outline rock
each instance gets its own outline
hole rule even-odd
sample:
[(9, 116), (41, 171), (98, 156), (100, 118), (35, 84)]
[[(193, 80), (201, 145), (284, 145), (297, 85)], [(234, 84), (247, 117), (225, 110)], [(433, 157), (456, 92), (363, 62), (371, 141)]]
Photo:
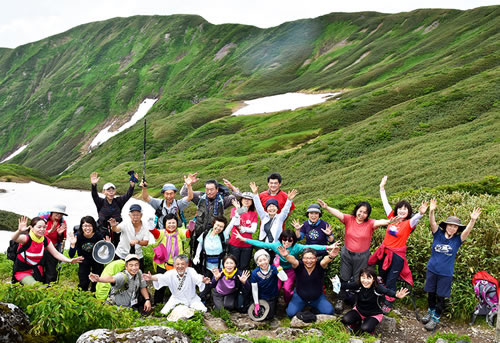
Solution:
[(331, 315), (321, 314), (316, 316), (317, 320), (313, 323), (306, 323), (299, 319), (295, 316), (291, 319), (290, 326), (293, 328), (303, 328), (315, 323), (318, 323), (329, 320), (335, 320), (337, 316)]
[(448, 343), (448, 341), (444, 339), (440, 338), (438, 338), (435, 343)]
[(251, 341), (249, 340), (235, 335), (224, 333), (219, 336), (219, 340), (217, 341), (220, 343), (251, 343)]
[(251, 330), (247, 331), (241, 332), (241, 335), (247, 336), (250, 338), (258, 338), (265, 337), (271, 339), (276, 338), (276, 332), (273, 330)]
[(31, 326), (30, 325), (29, 317), (17, 306), (13, 304), (0, 302), (0, 343), (18, 343), (24, 342), (23, 334), (30, 330)]
[(228, 330), (228, 327), (225, 321), (221, 318), (214, 317), (214, 316), (209, 313), (204, 313), (204, 322), (206, 327), (213, 331), (218, 332), (224, 331)]
[(230, 318), (233, 323), (238, 329), (242, 331), (249, 330), (256, 328), (263, 325), (263, 323), (261, 322), (256, 322), (252, 320), (248, 317), (248, 315), (235, 312), (234, 312), (230, 314)]
[(108, 329), (99, 329), (88, 331), (81, 335), (76, 342), (79, 343), (89, 343), (128, 342), (142, 343), (151, 342), (159, 343), (164, 342), (187, 343), (191, 342), (187, 335), (179, 331), (169, 327), (159, 326), (146, 326), (135, 328), (110, 330)]
[(382, 334), (383, 336), (396, 331), (396, 320), (393, 318), (384, 315), (382, 320), (376, 328), (376, 330), (375, 330), (377, 334)]
[(306, 335), (316, 337), (320, 337), (324, 334), (323, 333), (321, 330), (312, 328), (312, 329), (307, 330), (305, 333)]
[(279, 328), (277, 329), (276, 330), (276, 337), (280, 339), (287, 340), (293, 340), (302, 336), (303, 336), (304, 332), (303, 330), (294, 328)]
[(356, 338), (350, 338), (349, 343), (363, 343), (363, 340)]

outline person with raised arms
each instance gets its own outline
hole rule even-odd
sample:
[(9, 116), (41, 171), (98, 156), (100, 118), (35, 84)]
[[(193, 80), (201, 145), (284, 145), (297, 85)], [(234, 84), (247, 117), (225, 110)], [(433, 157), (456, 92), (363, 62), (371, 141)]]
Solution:
[[(422, 201), (417, 214), (413, 215), (411, 206), (408, 201), (404, 200), (399, 201), (392, 210), (385, 192), (385, 185), (387, 181), (387, 176), (384, 176), (380, 184), (380, 194), (386, 214), (391, 221), (387, 228), (384, 240), (381, 244), (368, 260), (368, 265), (373, 265), (378, 264), (379, 270), (379, 274), (388, 289), (396, 292), (396, 284), (399, 277), (409, 284), (413, 286), (413, 280), (406, 256), (406, 244), (409, 237), (428, 208), (428, 202)], [(386, 298), (382, 308), (383, 313), (388, 313), (391, 311), (395, 297), (386, 294)]]
[(435, 329), (440, 321), (440, 317), (445, 308), (445, 298), (450, 298), (454, 270), (454, 266), (458, 250), (469, 235), (481, 213), (481, 208), (474, 208), (470, 215), (470, 220), (467, 226), (461, 224), (461, 220), (455, 216), (451, 216), (438, 225), (435, 219), (435, 211), (437, 207), (437, 202), (435, 198), (430, 201), (429, 222), (433, 238), (431, 257), (428, 262), (424, 291), (428, 293), (428, 312), (421, 320), (425, 325), (425, 329), (431, 331)]
[(204, 276), (199, 274), (192, 268), (188, 266), (189, 260), (187, 256), (183, 255), (179, 255), (174, 258), (174, 269), (162, 274), (150, 275), (152, 273), (144, 274), (144, 279), (147, 281), (153, 281), (153, 285), (155, 289), (159, 289), (164, 286), (168, 287), (172, 295), (164, 306), (161, 311), (162, 314), (168, 314), (176, 305), (181, 304), (185, 305), (195, 310), (206, 312), (207, 309), (196, 292), (196, 287), (198, 287), (201, 292), (205, 289), (205, 285), (211, 282), (210, 278)]
[(299, 312), (303, 310), (305, 306), (310, 306), (315, 309), (321, 314), (328, 314), (330, 315), (334, 313), (334, 309), (332, 305), (327, 299), (323, 291), (324, 277), (329, 264), (338, 255), (340, 248), (340, 242), (336, 242), (333, 247), (321, 260), (318, 260), (316, 250), (309, 248), (305, 249), (303, 253), (302, 261), (297, 260), (288, 250), (283, 247), (278, 248), (280, 253), (294, 269), (296, 277), (296, 287), (286, 309), (287, 315), (292, 318)]
[[(63, 216), (67, 216), (66, 210), (66, 206), (62, 204), (56, 204), (45, 214), (38, 215), (46, 221), (46, 230), (45, 235), (53, 244), (57, 251), (63, 253), (67, 232), (67, 224)], [(48, 283), (57, 281), (58, 272), (57, 267), (59, 261), (54, 258), (51, 254), (46, 254), (44, 266), (45, 280)]]
[(156, 218), (157, 220), (156, 227), (160, 230), (164, 229), (163, 220), (167, 214), (174, 214), (177, 219), (178, 226), (181, 227), (183, 223), (181, 214), (183, 211), (189, 204), (193, 197), (192, 183), (194, 182), (192, 178), (184, 176), (184, 180), (187, 190), (187, 195), (177, 201), (175, 197), (178, 191), (177, 187), (173, 184), (169, 183), (164, 184), (161, 190), (161, 192), (163, 199), (154, 198), (149, 195), (147, 189), (147, 183), (143, 180), (140, 185), (142, 187), (141, 198), (155, 209)]
[[(282, 178), (280, 174), (275, 172), (270, 174), (267, 178), (268, 188), (267, 190), (260, 193), (259, 197), (262, 204), (266, 204), (269, 199), (273, 199), (277, 201), (277, 205), (278, 209), (277, 213), (281, 213), (281, 212), (285, 205), (288, 198), (288, 194), (281, 189)], [(294, 206), (293, 202), (289, 210), (289, 213), (295, 209), (295, 204)]]
[(389, 220), (384, 219), (380, 220), (369, 219), (372, 209), (369, 202), (363, 201), (358, 203), (354, 208), (352, 214), (346, 214), (337, 209), (331, 207), (325, 202), (318, 198), (318, 202), (321, 207), (339, 219), (345, 227), (344, 245), (341, 250), (340, 255), (340, 272), (341, 288), (335, 306), (335, 312), (339, 314), (343, 312), (346, 295), (345, 284), (351, 280), (358, 280), (359, 276), (360, 270), (368, 265), (368, 260), (370, 256), (370, 246), (372, 237), (374, 230), (381, 226), (385, 226), (389, 224)]
[(11, 239), (19, 244), (16, 257), (13, 268), (13, 282), (19, 282), (24, 285), (44, 281), (43, 268), (44, 254), (46, 249), (56, 260), (68, 263), (79, 263), (83, 261), (84, 257), (79, 257), (70, 259), (59, 252), (49, 240), (45, 237), (46, 225), (46, 221), (40, 217), (33, 218), (28, 226), (28, 218), (23, 216), (18, 221), (18, 228), (13, 234)]
[[(131, 180), (129, 188), (126, 194), (116, 197), (116, 189), (115, 185), (109, 182), (103, 185), (104, 198), (100, 197), (97, 191), (97, 183), (99, 182), (100, 178), (97, 172), (93, 172), (90, 176), (91, 186), (91, 194), (98, 213), (98, 221), (97, 219), (98, 230), (104, 236), (110, 236), (113, 244), (117, 247), (120, 239), (120, 234), (111, 230), (111, 226), (108, 221), (112, 218), (116, 220), (118, 223), (122, 222), (121, 211), (127, 201), (132, 197), (135, 186), (135, 182)], [(138, 176), (136, 173), (135, 178), (136, 180)]]
[[(309, 245), (313, 244), (320, 245), (327, 245), (334, 242), (334, 237), (330, 225), (325, 221), (321, 219), (322, 213), (320, 205), (316, 204), (312, 204), (308, 206), (305, 216), (309, 219), (301, 224), (298, 219), (293, 219), (292, 224), (296, 230), (296, 234), (299, 241), (306, 239), (306, 244)], [(324, 256), (327, 254), (326, 250), (318, 253), (319, 255)]]

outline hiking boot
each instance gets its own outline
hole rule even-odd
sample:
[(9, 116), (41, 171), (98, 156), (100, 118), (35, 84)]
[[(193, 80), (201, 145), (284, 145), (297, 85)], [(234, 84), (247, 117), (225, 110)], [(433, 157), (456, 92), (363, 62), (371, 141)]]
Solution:
[(424, 327), (427, 331), (434, 331), (436, 328), (439, 322), (439, 318), (436, 318), (434, 315), (432, 318)]
[(434, 310), (428, 309), (428, 311), (426, 315), (421, 318), (421, 322), (424, 324), (426, 324), (431, 320), (433, 315), (434, 315)]
[(342, 314), (344, 309), (344, 301), (339, 299), (339, 300), (336, 301), (334, 308), (336, 313), (338, 314)]

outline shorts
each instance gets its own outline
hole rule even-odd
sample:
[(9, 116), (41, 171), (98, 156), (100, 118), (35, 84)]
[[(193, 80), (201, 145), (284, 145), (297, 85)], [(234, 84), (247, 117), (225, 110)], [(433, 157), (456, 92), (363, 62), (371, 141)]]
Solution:
[(446, 298), (450, 297), (451, 293), (451, 288), (453, 277), (451, 276), (445, 276), (439, 275), (427, 270), (424, 291), (428, 293), (436, 293), (440, 297)]

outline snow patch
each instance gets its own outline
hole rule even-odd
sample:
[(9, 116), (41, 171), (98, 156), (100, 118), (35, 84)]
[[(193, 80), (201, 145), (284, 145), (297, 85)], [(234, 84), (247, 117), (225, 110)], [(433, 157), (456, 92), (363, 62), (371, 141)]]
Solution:
[(1, 163), (3, 163), (13, 158), (19, 154), (23, 151), (25, 150), (25, 148), (29, 145), (23, 145), (11, 154), (1, 161), (0, 162)]
[(252, 100), (244, 101), (246, 106), (233, 113), (234, 116), (277, 112), (287, 110), (294, 110), (298, 108), (315, 105), (323, 102), (334, 96), (342, 93), (340, 92), (336, 92), (334, 93), (311, 94), (301, 93), (289, 93), (265, 97)]
[(121, 126), (118, 130), (114, 131), (109, 131), (114, 122), (110, 125), (100, 131), (90, 144), (89, 149), (91, 149), (100, 145), (112, 137), (125, 130), (132, 126), (144, 117), (158, 99), (145, 99), (139, 106), (136, 112), (131, 118), (128, 122)]

